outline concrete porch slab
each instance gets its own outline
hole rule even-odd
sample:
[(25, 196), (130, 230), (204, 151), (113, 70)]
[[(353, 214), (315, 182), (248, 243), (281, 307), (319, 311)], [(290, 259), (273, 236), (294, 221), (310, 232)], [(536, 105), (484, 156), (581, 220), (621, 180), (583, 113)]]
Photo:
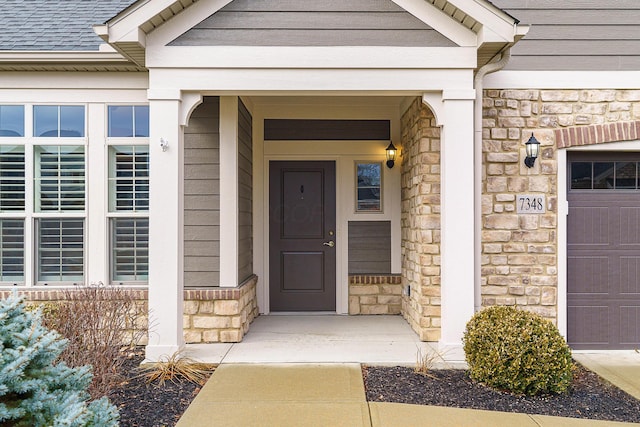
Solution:
[[(189, 355), (198, 360), (211, 363), (360, 363), (380, 365), (395, 365), (414, 366), (419, 355), (433, 355), (434, 359), (433, 367), (454, 367), (450, 363), (445, 363), (435, 349), (436, 343), (421, 342), (415, 333), (401, 316), (351, 316), (329, 315), (294, 315), (268, 315), (258, 317), (252, 324), (249, 331), (240, 344), (208, 344), (190, 345), (186, 347)], [(462, 363), (455, 367), (465, 367)]]
[(218, 343), (214, 344), (189, 344), (185, 346), (184, 355), (198, 361), (214, 364), (220, 364), (233, 346), (233, 344), (227, 343)]

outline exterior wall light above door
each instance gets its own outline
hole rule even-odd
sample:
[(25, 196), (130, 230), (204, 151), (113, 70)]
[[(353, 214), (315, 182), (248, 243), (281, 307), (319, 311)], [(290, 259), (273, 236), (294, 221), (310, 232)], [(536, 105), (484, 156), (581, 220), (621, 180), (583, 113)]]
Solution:
[(529, 168), (533, 167), (536, 159), (539, 155), (540, 146), (540, 142), (536, 139), (532, 133), (531, 137), (529, 139), (525, 144), (526, 153), (526, 157), (523, 163)]
[(167, 150), (169, 147), (169, 142), (163, 138), (161, 138), (160, 141), (160, 145), (163, 152), (167, 151)]
[(393, 144), (391, 140), (390, 143), (385, 150), (386, 150), (386, 159), (387, 157), (386, 165), (389, 169), (393, 168), (397, 154), (397, 150), (395, 146)]

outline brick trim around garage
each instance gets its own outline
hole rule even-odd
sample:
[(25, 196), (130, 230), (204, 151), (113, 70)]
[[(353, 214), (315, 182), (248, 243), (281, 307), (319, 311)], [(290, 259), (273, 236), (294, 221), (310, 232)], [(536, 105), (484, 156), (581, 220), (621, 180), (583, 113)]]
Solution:
[(640, 139), (640, 120), (636, 121), (631, 121), (610, 123), (582, 126), (569, 127), (555, 130), (555, 137), (558, 148), (566, 148), (576, 146), (582, 146), (612, 142), (625, 141)]

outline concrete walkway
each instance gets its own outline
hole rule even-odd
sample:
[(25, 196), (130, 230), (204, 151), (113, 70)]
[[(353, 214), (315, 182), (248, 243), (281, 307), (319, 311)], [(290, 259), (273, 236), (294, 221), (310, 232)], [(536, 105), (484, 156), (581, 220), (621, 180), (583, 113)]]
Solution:
[(287, 427), (291, 426), (318, 427), (366, 427), (459, 426), (588, 427), (627, 425), (633, 424), (510, 413), (416, 405), (367, 402), (359, 364), (271, 364), (267, 365), (223, 364), (217, 369), (180, 420), (176, 427)]
[(575, 360), (590, 370), (597, 373), (601, 377), (608, 381), (637, 399), (640, 400), (640, 354), (636, 351), (630, 350), (628, 351), (618, 351), (591, 353), (581, 352), (574, 352), (573, 356)]
[[(360, 364), (415, 366), (418, 355), (433, 354), (433, 367), (465, 367), (445, 362), (429, 343), (420, 342), (408, 325), (400, 316), (347, 316), (289, 315), (285, 316), (259, 316), (241, 344), (187, 345), (187, 355), (205, 362), (221, 364), (179, 421), (177, 427), (232, 427), (345, 426), (353, 427), (466, 426), (511, 426), (576, 427), (628, 425), (632, 424), (442, 407), (370, 402), (366, 401)], [(586, 353), (580, 352), (573, 355), (579, 362), (640, 400), (640, 354), (633, 352)]]

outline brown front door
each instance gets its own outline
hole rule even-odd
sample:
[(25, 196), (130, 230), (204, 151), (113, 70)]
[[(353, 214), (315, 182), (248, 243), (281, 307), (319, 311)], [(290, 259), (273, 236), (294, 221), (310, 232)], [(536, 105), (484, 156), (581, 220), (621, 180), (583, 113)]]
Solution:
[(269, 229), (270, 307), (271, 311), (336, 311), (336, 242), (335, 161), (270, 161), (269, 196)]

